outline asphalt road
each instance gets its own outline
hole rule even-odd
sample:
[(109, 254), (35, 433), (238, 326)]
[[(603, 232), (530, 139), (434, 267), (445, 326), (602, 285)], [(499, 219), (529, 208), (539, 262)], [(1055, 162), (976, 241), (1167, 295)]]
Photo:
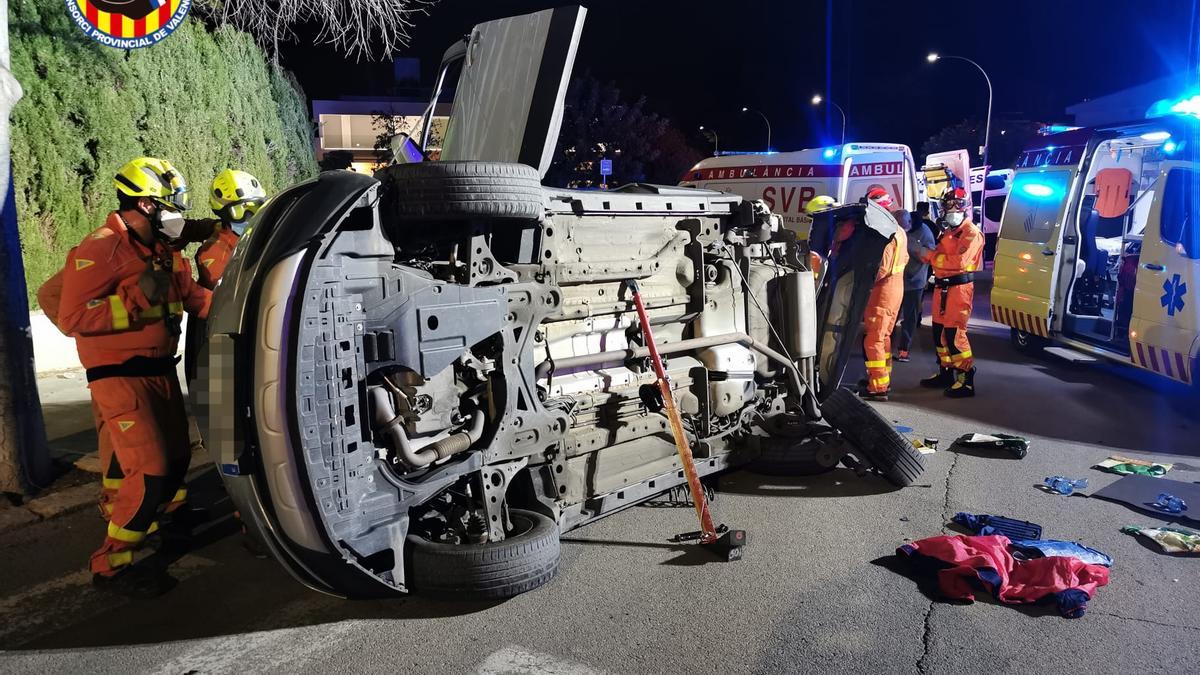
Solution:
[[(1074, 366), (1052, 358), (1031, 359), (1013, 352), (1003, 331), (982, 321), (973, 339), (980, 370), (977, 399), (957, 402), (915, 387), (932, 363), (927, 341), (913, 363), (896, 366), (894, 398), (879, 409), (917, 435), (943, 438), (942, 450), (931, 456), (921, 485), (897, 491), (877, 476), (860, 477), (845, 469), (810, 479), (777, 479), (740, 471), (722, 478), (715, 510), (719, 520), (750, 531), (744, 561), (715, 563), (703, 552), (666, 543), (670, 535), (696, 527), (691, 509), (637, 507), (565, 535), (559, 576), (539, 590), (502, 603), (444, 603), (413, 597), (367, 602), (342, 601), (310, 592), (292, 581), (274, 562), (248, 556), (230, 519), (216, 522), (174, 567), (182, 583), (163, 599), (136, 602), (116, 601), (91, 591), (83, 565), (101, 536), (101, 520), (86, 511), (6, 533), (0, 547), (0, 668), (4, 672), (153, 672), (172, 673), (385, 671), (417, 673), (852, 672), (1028, 672), (1035, 670), (1110, 672), (1190, 672), (1200, 660), (1200, 558), (1169, 558), (1118, 531), (1122, 525), (1155, 522), (1114, 502), (1046, 494), (1035, 487), (1048, 474), (1088, 477), (1093, 490), (1117, 478), (1088, 468), (1114, 451), (1177, 463), (1169, 478), (1200, 482), (1197, 400), (1185, 391), (1114, 366)], [(1084, 618), (1066, 621), (1050, 607), (1014, 608), (983, 599), (971, 605), (936, 601), (896, 568), (892, 557), (898, 544), (948, 531), (947, 520), (959, 510), (1000, 514), (1041, 523), (1049, 537), (1081, 541), (1113, 556), (1111, 583), (1097, 592)], [(972, 431), (1005, 431), (1029, 436), (1034, 444), (1026, 460), (947, 450), (948, 440)], [(197, 479), (195, 492), (227, 511), (212, 473)]]

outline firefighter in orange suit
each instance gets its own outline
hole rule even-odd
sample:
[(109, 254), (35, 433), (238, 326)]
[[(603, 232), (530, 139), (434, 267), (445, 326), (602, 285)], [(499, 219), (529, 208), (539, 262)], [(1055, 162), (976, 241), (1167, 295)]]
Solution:
[[(903, 298), (903, 271), (908, 262), (907, 237), (903, 227), (897, 227), (895, 234), (885, 247), (864, 314), (865, 331), (863, 344), (867, 377), (866, 388), (860, 392), (865, 399), (887, 401), (890, 387), (890, 375), (892, 366), (891, 337)], [(883, 199), (871, 199), (877, 204), (885, 203), (891, 205), (890, 196)], [(898, 211), (892, 217), (897, 217)]]
[(211, 235), (202, 245), (196, 255), (199, 280), (202, 286), (212, 290), (220, 278), (240, 237), (244, 232), (251, 218), (266, 200), (266, 192), (256, 177), (244, 171), (225, 169), (215, 178), (210, 190), (210, 207), (220, 220), (215, 226)]
[(114, 179), (120, 208), (70, 253), (65, 267), (57, 323), (64, 332), (75, 337), (80, 360), (87, 371), (88, 384), (112, 452), (104, 471), (104, 488), (111, 491), (106, 539), (90, 560), (94, 586), (133, 597), (155, 596), (169, 589), (175, 581), (160, 567), (132, 565), (132, 554), (157, 527), (158, 515), (185, 503), (184, 477), (190, 460), (187, 416), (175, 368), (180, 322), (183, 310), (204, 319), (211, 303), (211, 293), (193, 281), (189, 264), (170, 243), (182, 233), (189, 193), (182, 175), (167, 161), (143, 156), (124, 165)]
[(923, 387), (944, 388), (945, 395), (952, 398), (964, 398), (974, 396), (975, 367), (971, 347), (967, 338), (968, 321), (972, 311), (974, 273), (982, 268), (984, 237), (981, 230), (968, 218), (966, 194), (962, 188), (954, 188), (943, 195), (941, 203), (944, 229), (935, 249), (923, 249), (922, 260), (931, 264), (935, 280), (932, 307), (933, 338), (939, 361), (939, 373), (920, 381)]

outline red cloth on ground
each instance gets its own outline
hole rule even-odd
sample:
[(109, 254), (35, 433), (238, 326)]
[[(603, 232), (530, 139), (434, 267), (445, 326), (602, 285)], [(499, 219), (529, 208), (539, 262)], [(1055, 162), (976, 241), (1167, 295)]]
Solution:
[(984, 536), (937, 536), (913, 542), (897, 549), (899, 554), (927, 556), (950, 566), (938, 572), (939, 587), (948, 598), (974, 600), (973, 584), (977, 579), (1001, 602), (1017, 604), (1033, 603), (1072, 589), (1082, 590), (1090, 598), (1098, 587), (1106, 585), (1110, 577), (1108, 568), (1083, 562), (1075, 558), (1058, 556), (1024, 560), (1016, 560), (1008, 550), (1009, 538), (998, 535)]

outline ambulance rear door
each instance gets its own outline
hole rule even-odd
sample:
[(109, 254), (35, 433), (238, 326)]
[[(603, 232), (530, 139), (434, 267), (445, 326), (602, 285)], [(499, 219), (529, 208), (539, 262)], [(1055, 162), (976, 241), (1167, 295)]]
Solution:
[(1057, 280), (1064, 219), (1078, 172), (1075, 166), (1042, 166), (1016, 172), (1009, 197), (1005, 207), (995, 256), (994, 283), (991, 299), (993, 319), (1030, 335), (1048, 337)]
[(1135, 284), (1133, 315), (1130, 325), (1131, 358), (1135, 364), (1176, 380), (1189, 383), (1194, 381), (1198, 344), (1200, 309), (1197, 297), (1200, 292), (1200, 222), (1200, 168), (1191, 162), (1169, 161), (1163, 163), (1144, 235)]
[(873, 187), (882, 187), (894, 198), (895, 208), (914, 209), (917, 189), (914, 165), (906, 147), (890, 145), (851, 144), (844, 147), (843, 169), (841, 191), (837, 197), (842, 204), (859, 202)]

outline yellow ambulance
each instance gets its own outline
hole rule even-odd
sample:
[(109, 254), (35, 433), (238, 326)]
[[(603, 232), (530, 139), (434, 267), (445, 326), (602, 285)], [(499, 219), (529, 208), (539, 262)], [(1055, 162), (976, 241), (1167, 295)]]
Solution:
[(1129, 124), (1074, 130), (1041, 138), (1038, 146), (1025, 151), (1017, 162), (1001, 225), (991, 303), (992, 319), (1010, 327), (1013, 345), (1027, 353), (1044, 349), (1075, 360), (1109, 359), (1129, 363), (1181, 382), (1194, 383), (1198, 366), (1200, 319), (1200, 176), (1196, 148), (1200, 140), (1200, 121), (1189, 115), (1171, 115)]

